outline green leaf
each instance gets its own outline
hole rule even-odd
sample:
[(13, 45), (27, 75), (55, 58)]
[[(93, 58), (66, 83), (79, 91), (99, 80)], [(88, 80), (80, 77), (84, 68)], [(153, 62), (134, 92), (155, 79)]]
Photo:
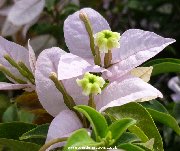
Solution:
[[(94, 147), (98, 146), (102, 143), (98, 143), (96, 142), (91, 138), (90, 137), (88, 134), (88, 132), (84, 129), (80, 129), (76, 131), (68, 138), (68, 139), (66, 144), (64, 148), (64, 151), (70, 150), (74, 151), (78, 150), (78, 147), (87, 147), (85, 146)], [(72, 147), (71, 149), (67, 148), (69, 147)], [(76, 149), (74, 148), (73, 147), (77, 147)]]
[(163, 151), (163, 146), (162, 139), (159, 133), (157, 128), (156, 127), (152, 118), (148, 111), (141, 105), (137, 103), (133, 102), (126, 104), (122, 106), (110, 108), (111, 109), (107, 109), (107, 112), (113, 115), (114, 115), (114, 117), (118, 119), (127, 118), (132, 118), (136, 120), (137, 122), (136, 126), (140, 128), (149, 139), (153, 138), (155, 139), (155, 143), (154, 146), (155, 150), (159, 151)]
[(32, 129), (29, 131), (25, 133), (20, 137), (18, 138), (21, 140), (28, 142), (37, 143), (35, 144), (43, 145), (45, 143), (48, 131), (49, 125), (50, 124), (44, 124), (42, 125), (35, 127), (37, 128)]
[(126, 144), (122, 144), (117, 148), (124, 149), (126, 151), (145, 151), (145, 150), (133, 144), (127, 143)]
[(3, 123), (8, 122), (19, 121), (18, 112), (16, 104), (12, 104), (14, 105), (9, 106), (4, 113), (2, 117), (2, 122), (5, 122)]
[(144, 64), (143, 66), (153, 66), (153, 70), (152, 75), (153, 76), (160, 74), (172, 72), (180, 72), (180, 59), (165, 58), (163, 59), (158, 59), (150, 61)]
[(145, 142), (149, 140), (145, 133), (138, 127), (138, 126), (134, 125), (130, 127), (129, 126), (129, 130), (130, 132), (135, 134), (140, 138), (142, 142)]
[(145, 150), (149, 149), (150, 151), (153, 150), (154, 140), (153, 138), (151, 139), (145, 143), (137, 143), (135, 144), (141, 147), (147, 149)]
[[(108, 127), (107, 132), (107, 134), (110, 130), (112, 136), (112, 140), (113, 139), (116, 141), (112, 143), (116, 143), (116, 142), (118, 139), (123, 133), (123, 132), (127, 130), (127, 128), (135, 124), (136, 122), (137, 121), (131, 118), (123, 118), (125, 119), (118, 120), (116, 121)], [(111, 143), (110, 145), (112, 145)]]
[(121, 144), (127, 143), (140, 142), (141, 141), (135, 134), (128, 132), (124, 132), (118, 140), (116, 144), (115, 145), (115, 146), (119, 146)]
[(30, 130), (36, 127), (36, 125), (26, 123), (18, 122), (13, 122), (11, 123), (1, 123), (0, 126), (0, 138), (2, 138), (13, 139), (18, 140), (21, 135)]
[(146, 108), (150, 108), (161, 112), (169, 114), (169, 113), (165, 107), (158, 101), (156, 100), (151, 100), (153, 101), (143, 102), (140, 104), (142, 105)]
[(27, 142), (19, 141), (11, 139), (1, 138), (0, 139), (0, 145), (3, 145), (4, 147), (8, 147), (7, 148), (12, 150), (13, 151), (37, 151), (41, 148), (40, 147), (39, 145)]
[(158, 121), (165, 125), (169, 126), (171, 128), (179, 135), (180, 135), (180, 128), (175, 118), (174, 118), (169, 114), (163, 113), (156, 110), (155, 110), (148, 108), (147, 109), (150, 114), (151, 114), (152, 118), (156, 121)]
[(73, 107), (78, 111), (85, 115), (87, 119), (88, 119), (92, 126), (96, 136), (96, 141), (100, 135), (101, 138), (104, 138), (106, 134), (106, 131), (108, 127), (108, 125), (105, 118), (98, 112), (94, 109), (88, 106), (83, 105), (80, 105)]
[(32, 129), (29, 131), (23, 134), (19, 139), (22, 140), (33, 138), (44, 138), (44, 140), (47, 136), (47, 133), (49, 128), (49, 124), (44, 124), (42, 125), (35, 127), (37, 128)]

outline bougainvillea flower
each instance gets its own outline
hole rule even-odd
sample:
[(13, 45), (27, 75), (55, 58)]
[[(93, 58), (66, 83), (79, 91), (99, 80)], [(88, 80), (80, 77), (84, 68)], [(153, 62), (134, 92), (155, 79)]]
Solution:
[[(51, 115), (55, 116), (62, 110), (67, 108), (64, 102), (63, 96), (58, 90), (52, 80), (49, 78), (51, 73), (53, 72), (57, 74), (58, 66), (59, 61), (62, 56), (65, 56), (62, 54), (69, 54), (65, 52), (61, 49), (57, 47), (52, 47), (54, 48), (47, 49), (42, 52), (38, 57), (36, 64), (35, 76), (36, 90), (40, 101), (43, 106)], [(72, 54), (70, 54), (70, 58), (70, 59), (66, 58), (69, 63), (68, 69), (69, 68), (77, 69), (76, 72), (76, 76), (81, 75), (82, 69), (83, 69), (84, 74), (86, 72), (101, 72), (105, 69), (103, 69), (97, 66), (91, 65), (85, 60), (79, 57)], [(62, 80), (62, 82), (69, 95), (72, 96), (76, 104), (87, 104), (88, 97), (83, 95), (82, 96), (82, 91), (80, 87), (77, 85), (76, 81), (77, 77), (66, 80)], [(74, 57), (78, 62), (77, 63), (81, 62), (81, 64), (74, 64), (71, 61), (71, 57), (73, 57), (73, 61), (74, 61)], [(80, 66), (81, 67), (79, 71), (78, 70), (78, 66)], [(69, 77), (71, 74), (72, 73), (67, 74)], [(66, 72), (63, 73), (66, 74)]]
[(175, 93), (171, 95), (171, 99), (172, 97), (173, 101), (178, 102), (180, 102), (180, 80), (178, 76), (171, 78), (168, 83), (168, 87)]
[[(50, 49), (44, 50), (39, 56), (36, 63), (35, 77), (36, 89), (39, 99), (44, 108), (52, 115), (55, 116), (62, 110), (67, 108), (64, 102), (63, 96), (58, 90), (52, 80), (49, 78), (51, 73), (54, 72), (58, 75), (57, 71), (58, 69), (58, 64), (62, 58), (64, 60), (62, 65), (62, 75), (68, 72), (63, 72), (65, 70), (71, 67), (71, 71), (67, 77), (74, 74), (75, 77), (67, 79), (62, 80), (62, 82), (69, 95), (72, 96), (76, 104), (88, 104), (88, 97), (82, 94), (82, 90), (76, 82), (77, 78), (81, 79), (82, 78), (81, 74), (94, 71), (98, 72), (102, 72), (105, 70), (96, 66), (92, 66), (85, 60), (77, 56), (72, 54), (66, 53), (59, 48), (55, 47)], [(162, 94), (156, 89), (149, 84), (140, 79), (141, 78), (134, 77), (130, 75), (127, 75), (111, 83), (103, 90), (101, 94), (97, 95), (95, 98), (97, 109), (101, 111), (111, 106), (115, 106), (122, 105), (129, 102), (138, 100), (143, 101), (147, 100), (151, 97), (154, 98), (158, 97), (162, 97)], [(69, 57), (69, 59), (66, 58)]]
[[(30, 45), (28, 47), (29, 51), (25, 48), (19, 45), (14, 43), (7, 40), (2, 37), (0, 37), (0, 66), (1, 70), (12, 83), (10, 83), (0, 82), (0, 90), (7, 90), (18, 89), (29, 88), (34, 89), (34, 84), (29, 81), (29, 79), (21, 74), (18, 68), (24, 73), (27, 75), (28, 75), (31, 71), (33, 76), (35, 69), (35, 62), (36, 60), (34, 52)], [(26, 71), (29, 70), (27, 71), (29, 72), (25, 72), (24, 67), (25, 65)], [(11, 62), (13, 62), (14, 66), (10, 63)], [(23, 63), (23, 67), (22, 68), (20, 67)], [(19, 67), (14, 67), (17, 66)]]
[[(146, 101), (158, 97), (162, 97), (162, 94), (154, 87), (137, 77), (130, 75), (129, 71), (155, 55), (159, 52), (166, 46), (175, 41), (174, 39), (164, 38), (151, 32), (134, 29), (126, 31), (121, 37), (120, 42), (120, 47), (112, 51), (112, 65), (106, 69), (99, 68), (92, 63), (93, 59), (88, 35), (83, 23), (79, 16), (80, 10), (66, 19), (64, 26), (64, 31), (66, 43), (69, 48), (71, 53), (62, 53), (62, 50), (58, 48), (53, 48), (42, 52), (38, 58), (37, 62), (35, 78), (36, 80), (36, 86), (39, 99), (43, 106), (51, 115), (56, 116), (61, 111), (66, 108), (61, 93), (56, 88), (54, 84), (49, 77), (51, 72), (55, 72), (60, 80), (62, 81), (67, 91), (73, 98), (76, 104), (87, 104), (88, 98), (87, 96), (82, 95), (82, 89), (76, 84), (76, 78), (81, 79), (83, 74), (87, 72), (108, 73), (103, 75), (110, 83), (108, 85), (101, 93), (95, 97), (95, 101), (97, 110), (102, 111), (109, 107), (122, 105), (134, 101)], [(94, 34), (103, 30), (110, 30), (109, 26), (106, 20), (97, 12), (89, 8), (86, 8), (81, 10), (87, 14), (89, 19), (91, 22)]]
[[(140, 30), (141, 29), (129, 29), (121, 35), (119, 43), (120, 47), (112, 49), (112, 65), (107, 69), (111, 72), (108, 72), (108, 76), (113, 79), (120, 76), (124, 75), (128, 72), (134, 68), (138, 66), (147, 60), (153, 57), (167, 46), (176, 40), (169, 38), (164, 38), (152, 32)], [(70, 52), (81, 57), (89, 60), (93, 60), (93, 57), (90, 46), (90, 40), (83, 22), (79, 17), (81, 12), (86, 13), (90, 22), (92, 27), (93, 35), (95, 35), (99, 32), (106, 30), (111, 30), (107, 22), (99, 13), (94, 10), (90, 8), (85, 8), (78, 11), (71, 15), (65, 20), (64, 27), (64, 32), (65, 40)]]

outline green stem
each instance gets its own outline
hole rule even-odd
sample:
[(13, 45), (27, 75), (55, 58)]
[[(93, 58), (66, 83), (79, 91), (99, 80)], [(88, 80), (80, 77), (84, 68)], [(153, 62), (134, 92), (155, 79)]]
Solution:
[(6, 75), (15, 81), (20, 84), (26, 84), (28, 83), (20, 79), (15, 76), (6, 68), (1, 64), (0, 65), (0, 71), (1, 71)]
[(8, 55), (4, 55), (4, 58), (14, 67), (18, 70), (20, 74), (33, 84), (34, 84), (34, 81), (30, 78), (28, 73), (21, 68), (15, 61), (15, 60)]
[(47, 149), (51, 146), (57, 143), (58, 143), (62, 142), (67, 141), (68, 138), (66, 137), (62, 137), (64, 138), (58, 138), (50, 141), (45, 144), (41, 147), (39, 151), (46, 151), (46, 149)]
[(95, 64), (101, 66), (101, 61), (100, 52), (98, 47), (95, 47), (96, 56), (95, 54), (94, 58), (96, 58), (94, 60)]
[(94, 96), (95, 95), (91, 94), (89, 96), (88, 106), (92, 107), (92, 108), (96, 109), (96, 106), (94, 102)]
[(112, 54), (111, 50), (108, 50), (108, 53), (105, 53), (104, 62), (104, 67), (107, 68), (111, 65), (112, 55)]

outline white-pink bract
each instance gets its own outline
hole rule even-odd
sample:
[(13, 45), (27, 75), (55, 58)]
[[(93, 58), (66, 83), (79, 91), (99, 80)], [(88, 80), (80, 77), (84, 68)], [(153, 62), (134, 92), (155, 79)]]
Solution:
[(176, 77), (171, 78), (168, 83), (168, 87), (174, 92), (171, 96), (171, 97), (173, 100), (174, 101), (178, 103), (179, 101), (180, 103), (180, 80), (178, 76), (174, 76)]
[[(153, 57), (167, 46), (176, 40), (169, 38), (164, 38), (152, 32), (135, 29), (131, 29), (126, 31), (121, 35), (120, 48), (112, 50), (112, 61), (113, 65), (107, 69), (102, 68), (94, 65), (93, 58), (90, 47), (90, 40), (83, 22), (79, 17), (80, 11), (86, 12), (91, 23), (94, 34), (106, 29), (111, 30), (106, 20), (96, 11), (90, 8), (85, 8), (81, 10), (71, 15), (65, 20), (64, 29), (65, 41), (71, 53), (66, 53), (59, 48), (54, 48), (48, 49), (41, 53), (37, 60), (35, 75), (37, 93), (40, 101), (44, 108), (53, 116), (57, 116), (51, 124), (48, 134), (47, 139), (48, 140), (63, 136), (74, 130), (73, 124), (70, 128), (63, 127), (66, 131), (56, 133), (56, 125), (61, 124), (63, 125), (63, 120), (58, 118), (58, 117), (65, 112), (63, 110), (67, 108), (64, 102), (62, 94), (57, 90), (53, 82), (49, 78), (50, 73), (53, 72), (57, 73), (58, 77), (63, 83), (67, 91), (73, 98), (76, 104), (87, 104), (88, 100), (88, 96), (83, 96), (81, 88), (77, 86), (76, 81), (77, 78), (81, 78), (84, 73), (94, 71), (103, 73), (103, 77), (108, 79), (110, 82), (100, 95), (95, 96), (95, 102), (98, 111), (103, 111), (109, 107), (118, 106), (131, 102), (137, 102), (146, 101), (152, 98), (162, 97), (161, 92), (141, 79), (137, 77), (132, 76), (129, 71), (140, 65), (147, 60)], [(76, 123), (75, 125), (80, 125)]]
[(15, 76), (27, 82), (27, 84), (19, 84), (8, 76), (6, 77), (13, 83), (0, 82), (0, 90), (9, 90), (22, 89), (27, 88), (27, 90), (31, 90), (31, 92), (34, 88), (34, 85), (28, 82), (28, 80), (21, 75), (18, 70), (9, 63), (4, 57), (4, 55), (8, 55), (17, 62), (22, 61), (28, 68), (33, 74), (35, 70), (35, 62), (36, 60), (34, 52), (29, 43), (28, 46), (29, 51), (26, 48), (19, 45), (13, 42), (11, 42), (7, 40), (0, 36), (0, 64), (1, 64), (6, 68)]

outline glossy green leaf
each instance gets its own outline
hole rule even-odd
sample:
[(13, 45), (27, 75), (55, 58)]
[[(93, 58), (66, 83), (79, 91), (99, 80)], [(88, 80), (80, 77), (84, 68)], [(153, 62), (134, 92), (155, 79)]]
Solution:
[(36, 144), (27, 142), (19, 141), (11, 139), (1, 138), (0, 139), (0, 145), (4, 145), (2, 146), (9, 148), (7, 149), (11, 149), (11, 151), (38, 151), (40, 148), (40, 146)]
[(156, 100), (151, 100), (153, 101), (143, 102), (140, 104), (142, 105), (146, 108), (150, 108), (161, 112), (169, 114), (169, 113), (165, 107), (158, 101)]
[[(76, 151), (78, 150), (78, 147), (87, 147), (85, 146), (94, 147), (98, 146), (102, 143), (98, 143), (96, 142), (91, 138), (90, 137), (88, 134), (88, 132), (84, 129), (78, 129), (80, 130), (75, 131), (68, 139), (66, 144), (64, 148), (64, 151), (70, 150), (72, 151)], [(68, 148), (71, 147), (70, 149)], [(76, 146), (77, 148), (75, 148)]]
[(173, 117), (169, 114), (163, 113), (156, 110), (155, 110), (148, 108), (147, 109), (150, 114), (151, 114), (152, 118), (156, 121), (158, 121), (165, 125), (169, 126), (171, 128), (179, 135), (180, 135), (180, 128), (175, 118)]
[(143, 133), (145, 132), (141, 130), (138, 126), (134, 125), (130, 127), (129, 126), (128, 130), (133, 133), (137, 135), (141, 140), (143, 142), (147, 142), (149, 140), (145, 133)]
[[(142, 105), (147, 108), (148, 112), (149, 112), (154, 120), (159, 122), (171, 128), (179, 135), (180, 135), (180, 128), (178, 124), (178, 123), (175, 118), (171, 116), (162, 104), (155, 100), (148, 102), (143, 102)], [(176, 110), (179, 111), (179, 108)], [(178, 105), (177, 103), (176, 105)]]
[(140, 142), (141, 141), (140, 138), (138, 138), (135, 134), (128, 132), (124, 132), (118, 140), (118, 141), (113, 145), (118, 146), (121, 144), (127, 143)]
[(78, 111), (85, 115), (87, 119), (88, 119), (92, 126), (96, 136), (96, 141), (98, 138), (99, 137), (104, 138), (106, 134), (106, 131), (108, 127), (108, 125), (105, 118), (98, 112), (94, 109), (88, 106), (83, 105), (80, 105), (73, 107)]
[(36, 125), (26, 123), (18, 122), (13, 122), (11, 123), (1, 123), (0, 126), (0, 138), (4, 138), (11, 139), (19, 140), (19, 137), (26, 132), (36, 127)]
[(136, 145), (141, 146), (139, 147), (143, 148), (147, 150), (151, 150), (149, 151), (153, 150), (154, 140), (153, 138), (151, 139), (145, 143), (136, 143)]
[(114, 117), (118, 119), (127, 118), (132, 118), (136, 120), (137, 122), (136, 126), (138, 126), (144, 133), (149, 139), (154, 138), (155, 140), (154, 149), (158, 151), (162, 151), (163, 150), (163, 146), (162, 139), (151, 116), (147, 110), (141, 105), (137, 103), (133, 102), (129, 103), (119, 107), (115, 107), (108, 109), (107, 108), (107, 112), (113, 115), (114, 115)]
[(49, 128), (49, 124), (44, 124), (42, 125), (35, 127), (37, 128), (32, 129), (29, 131), (23, 134), (19, 139), (22, 140), (33, 138), (44, 138), (44, 140), (47, 136), (47, 133)]
[(124, 149), (126, 151), (146, 151), (140, 147), (137, 146), (133, 144), (127, 143), (126, 144), (122, 144), (118, 147), (121, 149)]
[[(136, 122), (137, 121), (131, 118), (123, 118), (125, 119), (118, 120), (116, 121), (108, 127), (107, 131), (108, 132), (106, 133), (111, 132), (112, 138), (112, 140), (113, 138), (115, 142), (112, 143), (116, 143), (116, 142), (118, 139), (123, 133), (123, 132), (127, 130), (127, 128), (135, 124)], [(111, 143), (110, 145), (112, 145)]]
[(160, 74), (172, 72), (180, 72), (180, 59), (165, 58), (163, 59), (158, 59), (150, 61), (144, 64), (143, 66), (153, 66), (153, 70), (152, 75), (153, 76)]

